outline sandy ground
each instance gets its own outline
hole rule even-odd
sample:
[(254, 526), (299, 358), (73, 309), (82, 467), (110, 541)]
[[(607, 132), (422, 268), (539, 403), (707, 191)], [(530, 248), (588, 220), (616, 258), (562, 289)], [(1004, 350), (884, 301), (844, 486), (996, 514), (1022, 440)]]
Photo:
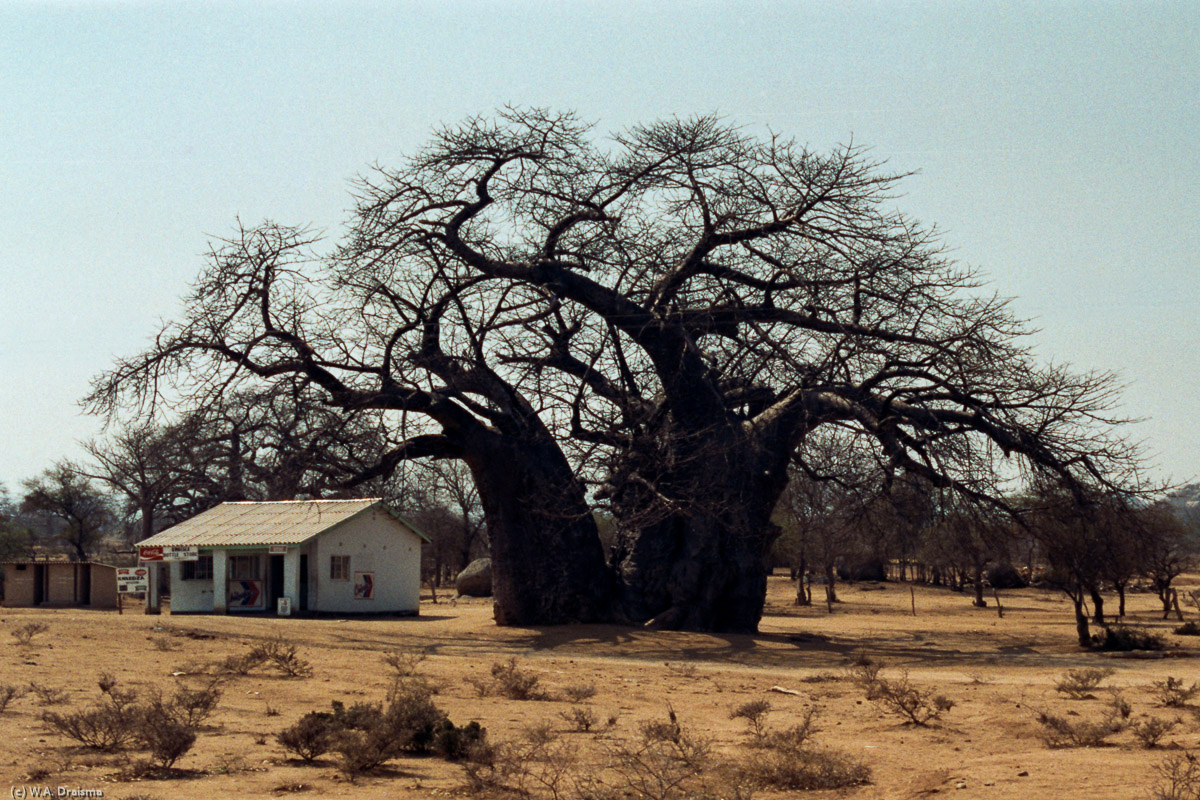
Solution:
[[(123, 614), (96, 611), (0, 609), (0, 684), (38, 684), (67, 692), (60, 709), (84, 707), (99, 697), (97, 678), (108, 671), (127, 687), (199, 685), (201, 678), (175, 674), (245, 650), (254, 641), (282, 634), (313, 664), (313, 677), (292, 679), (256, 674), (227, 680), (219, 708), (169, 776), (132, 780), (120, 778), (127, 755), (97, 755), (48, 730), (39, 718), (45, 709), (33, 693), (14, 700), (0, 719), (0, 793), (27, 786), (102, 791), (105, 798), (321, 797), (326, 796), (429, 798), (466, 794), (461, 767), (430, 757), (396, 759), (383, 771), (348, 782), (327, 757), (310, 766), (290, 759), (273, 735), (310, 710), (327, 710), (331, 701), (382, 700), (391, 673), (380, 657), (388, 650), (426, 648), (431, 655), (417, 669), (435, 686), (437, 703), (457, 724), (479, 719), (494, 740), (513, 737), (529, 726), (548, 722), (580, 753), (601, 752), (607, 742), (636, 735), (641, 721), (665, 719), (669, 705), (686, 728), (713, 741), (716, 751), (735, 758), (753, 758), (743, 721), (730, 719), (730, 708), (764, 697), (773, 705), (767, 724), (785, 728), (812, 704), (819, 707), (817, 744), (847, 752), (865, 762), (874, 774), (870, 785), (840, 792), (808, 793), (810, 797), (921, 798), (947, 793), (957, 798), (1148, 798), (1157, 764), (1173, 751), (1200, 749), (1200, 722), (1190, 711), (1157, 707), (1151, 682), (1173, 676), (1196, 681), (1200, 659), (1116, 660), (1077, 650), (1069, 607), (1059, 595), (1033, 590), (1002, 593), (1004, 612), (971, 608), (968, 597), (945, 590), (896, 584), (845, 586), (834, 612), (791, 606), (792, 587), (784, 577), (773, 578), (760, 634), (752, 636), (655, 632), (625, 627), (496, 628), (488, 601), (424, 603), (419, 617), (403, 619), (314, 619)], [(1119, 688), (1138, 720), (1152, 715), (1181, 722), (1155, 749), (1145, 749), (1128, 730), (1099, 748), (1048, 749), (1034, 715), (1044, 709), (1076, 719), (1100, 718), (1111, 699), (1103, 690), (1094, 699), (1070, 700), (1055, 692), (1054, 684), (1066, 669), (1095, 666), (1115, 669), (1105, 685)], [(916, 727), (880, 710), (847, 675), (847, 665), (864, 653), (885, 663), (884, 676), (907, 674), (918, 687), (946, 694), (956, 704), (930, 727)], [(511, 657), (540, 679), (543, 689), (560, 698), (568, 685), (595, 684), (597, 694), (588, 702), (602, 720), (615, 715), (616, 725), (601, 732), (575, 733), (561, 715), (572, 706), (566, 699), (524, 702), (480, 695), (469, 679), (486, 679), (493, 664)], [(1162, 622), (1152, 594), (1130, 596), (1130, 621), (1163, 632), (1177, 651), (1200, 651), (1198, 639), (1168, 635), (1177, 622)], [(50, 628), (27, 646), (17, 646), (10, 632), (28, 621), (45, 621)]]

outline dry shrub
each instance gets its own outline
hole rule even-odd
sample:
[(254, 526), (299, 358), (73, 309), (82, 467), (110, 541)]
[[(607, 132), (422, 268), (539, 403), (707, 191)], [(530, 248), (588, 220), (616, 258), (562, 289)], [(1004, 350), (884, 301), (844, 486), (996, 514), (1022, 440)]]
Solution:
[(11, 702), (22, 697), (28, 692), (26, 688), (13, 685), (5, 684), (0, 686), (0, 714), (4, 713)]
[(284, 677), (306, 677), (311, 676), (312, 672), (311, 664), (298, 656), (296, 646), (285, 639), (280, 635), (259, 643), (253, 646), (247, 656), (258, 663), (262, 663), (280, 672)]
[(42, 715), (42, 720), (49, 728), (90, 748), (108, 752), (121, 749), (137, 737), (140, 713), (135, 692), (111, 688), (99, 705), (80, 711), (59, 713), (47, 712)]
[(409, 649), (401, 648), (385, 652), (382, 656), (382, 661), (394, 671), (396, 677), (410, 677), (416, 674), (417, 667), (428, 658), (428, 650), (415, 648)]
[(68, 699), (69, 694), (66, 690), (56, 687), (48, 686), (31, 681), (29, 685), (28, 691), (36, 697), (39, 704), (43, 706), (58, 705), (63, 703)]
[(182, 726), (191, 729), (195, 729), (202, 725), (215, 710), (221, 696), (219, 687), (220, 679), (214, 678), (201, 688), (193, 690), (181, 685), (177, 687), (174, 693), (169, 700), (164, 700), (159, 692), (153, 693), (150, 700), (150, 707), (154, 712), (163, 714)]
[(1130, 728), (1134, 735), (1146, 749), (1154, 748), (1162, 738), (1179, 724), (1179, 720), (1165, 720), (1155, 717), (1147, 717), (1145, 720), (1133, 723)]
[(1160, 634), (1142, 629), (1120, 625), (1103, 628), (1102, 632), (1092, 637), (1092, 648), (1100, 650), (1125, 652), (1139, 650), (1159, 651), (1166, 648), (1166, 643)]
[(871, 779), (871, 770), (861, 762), (844, 753), (824, 749), (806, 748), (798, 752), (782, 751), (769, 751), (761, 757), (756, 758), (748, 772), (759, 784), (773, 788), (801, 791), (832, 790), (868, 784)]
[(1185, 685), (1182, 679), (1169, 677), (1163, 681), (1156, 681), (1152, 682), (1155, 697), (1161, 706), (1178, 708), (1186, 706), (1189, 702), (1200, 690), (1200, 683), (1194, 683), (1189, 686)]
[(458, 757), (463, 745), (460, 740), (473, 734), (462, 734), (433, 703), (431, 690), (423, 681), (413, 678), (397, 678), (389, 693), (386, 704), (358, 703), (348, 707), (337, 701), (333, 702), (332, 713), (312, 712), (305, 715), (295, 724), (277, 734), (276, 739), (285, 749), (306, 761), (311, 761), (326, 752), (333, 751), (339, 755), (339, 768), (347, 775), (352, 777), (375, 768), (403, 752), (423, 753), (439, 748)]
[[(277, 670), (283, 677), (309, 677), (312, 673), (311, 663), (299, 657), (296, 646), (285, 639), (280, 635), (251, 645), (247, 652), (228, 656), (202, 671), (215, 672), (220, 675), (244, 676), (261, 667)], [(184, 669), (185, 673), (195, 671), (191, 669)]]
[(1112, 668), (1083, 668), (1067, 670), (1058, 680), (1055, 685), (1055, 691), (1065, 694), (1074, 699), (1089, 699), (1094, 697), (1093, 692), (1098, 689), (1101, 683), (1115, 673)]
[(568, 723), (573, 731), (580, 732), (588, 732), (599, 723), (599, 717), (590, 705), (579, 705), (563, 711), (558, 715)]
[(761, 742), (766, 734), (765, 721), (772, 708), (771, 704), (764, 698), (747, 702), (732, 708), (729, 715), (731, 719), (744, 719), (749, 727), (749, 732), (757, 742)]
[(564, 695), (570, 702), (579, 703), (595, 696), (596, 692), (596, 688), (594, 684), (575, 684), (564, 688)]
[(843, 676), (831, 671), (823, 671), (812, 675), (806, 676), (799, 679), (801, 683), (819, 683), (836, 682), (842, 680)]
[(1117, 715), (1111, 713), (1099, 721), (1082, 719), (1075, 721), (1041, 710), (1035, 718), (1042, 727), (1041, 738), (1049, 748), (1092, 747), (1105, 745), (1110, 737), (1119, 733), (1126, 727), (1126, 722)]
[(311, 762), (328, 751), (332, 743), (333, 728), (330, 724), (334, 716), (327, 712), (309, 712), (293, 725), (278, 733), (275, 740), (289, 752), (296, 755), (306, 762)]
[(539, 700), (546, 699), (546, 695), (538, 689), (539, 678), (523, 670), (518, 666), (515, 658), (510, 658), (506, 663), (497, 662), (492, 665), (491, 672), (495, 691), (502, 696), (514, 700)]
[(196, 739), (196, 729), (179, 722), (169, 705), (159, 702), (152, 702), (142, 713), (138, 722), (138, 739), (150, 752), (151, 760), (161, 768), (168, 769), (181, 757), (190, 750)]
[(510, 793), (525, 797), (548, 796), (557, 800), (578, 784), (574, 774), (577, 757), (577, 749), (565, 745), (548, 725), (527, 727), (517, 739), (493, 744), (482, 737), (469, 747), (461, 763), (471, 791), (491, 797)]
[(801, 791), (836, 789), (862, 785), (870, 782), (871, 772), (863, 763), (844, 753), (811, 746), (811, 739), (818, 731), (816, 724), (817, 709), (811, 706), (804, 713), (799, 722), (781, 730), (763, 730), (754, 741), (756, 755), (737, 768), (743, 778), (754, 786)]
[(905, 670), (897, 680), (882, 678), (878, 664), (857, 666), (856, 677), (866, 691), (866, 697), (884, 710), (897, 715), (918, 726), (925, 726), (954, 707), (954, 701), (942, 695), (918, 689), (910, 681)]
[(170, 699), (165, 699), (160, 691), (154, 689), (144, 698), (135, 691), (119, 689), (111, 675), (103, 674), (99, 682), (103, 695), (99, 703), (85, 710), (60, 714), (47, 712), (42, 717), (43, 722), (53, 730), (88, 747), (103, 751), (119, 750), (135, 742), (149, 751), (150, 760), (138, 768), (145, 770), (169, 768), (192, 747), (196, 738), (196, 728), (214, 709), (221, 694), (214, 683), (203, 689), (193, 691), (180, 686)]
[(629, 743), (621, 742), (610, 746), (611, 769), (608, 774), (592, 777), (580, 783), (581, 795), (589, 800), (609, 800), (613, 798), (634, 798), (638, 800), (688, 800), (714, 797), (715, 785), (711, 742), (694, 735), (679, 724), (674, 712), (670, 710), (668, 722), (642, 723), (640, 741)]
[(1195, 756), (1189, 753), (1171, 755), (1155, 767), (1159, 779), (1151, 789), (1151, 800), (1200, 800), (1200, 764)]
[(1182, 636), (1200, 636), (1200, 623), (1194, 620), (1188, 620), (1188, 621), (1172, 630), (1174, 634)]
[(21, 646), (29, 646), (35, 637), (49, 630), (49, 625), (44, 622), (28, 622), (13, 629), (11, 633), (17, 644)]

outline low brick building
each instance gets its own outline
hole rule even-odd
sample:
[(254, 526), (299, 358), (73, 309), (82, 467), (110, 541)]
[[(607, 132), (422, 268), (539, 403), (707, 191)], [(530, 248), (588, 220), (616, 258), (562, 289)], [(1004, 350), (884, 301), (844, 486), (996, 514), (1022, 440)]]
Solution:
[(17, 561), (3, 563), (3, 607), (82, 606), (96, 608), (116, 608), (118, 601), (116, 567), (96, 562), (81, 562), (39, 560), (35, 561)]

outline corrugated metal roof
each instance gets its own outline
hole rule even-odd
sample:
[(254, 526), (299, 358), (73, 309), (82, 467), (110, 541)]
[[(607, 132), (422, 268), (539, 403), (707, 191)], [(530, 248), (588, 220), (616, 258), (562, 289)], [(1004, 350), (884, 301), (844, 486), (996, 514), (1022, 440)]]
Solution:
[(138, 543), (139, 546), (187, 545), (212, 546), (299, 544), (381, 503), (377, 498), (349, 500), (316, 500), (261, 502), (243, 501), (223, 503)]

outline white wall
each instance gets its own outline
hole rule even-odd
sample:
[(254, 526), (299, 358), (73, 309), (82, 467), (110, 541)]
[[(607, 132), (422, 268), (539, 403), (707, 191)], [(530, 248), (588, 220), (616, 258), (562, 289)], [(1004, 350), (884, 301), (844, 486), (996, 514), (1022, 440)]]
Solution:
[[(309, 567), (316, 575), (316, 582), (310, 582), (310, 607), (315, 611), (342, 613), (372, 613), (417, 612), (419, 608), (421, 538), (382, 509), (376, 508), (318, 537), (311, 550)], [(355, 572), (374, 572), (374, 599), (355, 598), (353, 591)], [(330, 558), (336, 556), (350, 555), (350, 579), (345, 581), (330, 580)]]
[(170, 609), (172, 613), (203, 612), (210, 612), (214, 611), (213, 592), (213, 580), (182, 580), (182, 561), (169, 561), (171, 594)]

